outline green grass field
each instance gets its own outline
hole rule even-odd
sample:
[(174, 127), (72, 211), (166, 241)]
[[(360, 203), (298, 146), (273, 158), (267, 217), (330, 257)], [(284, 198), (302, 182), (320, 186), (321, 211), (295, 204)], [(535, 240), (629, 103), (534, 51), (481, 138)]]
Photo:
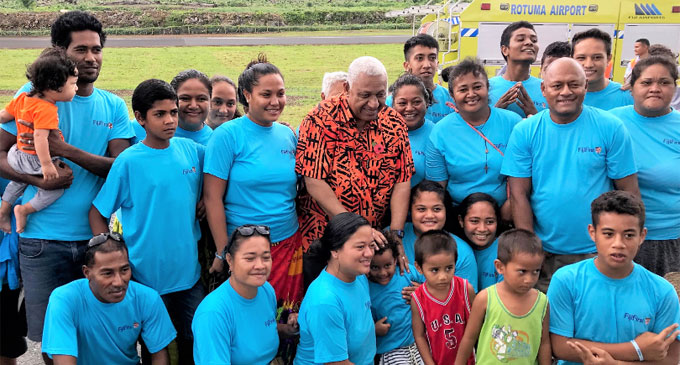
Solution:
[[(387, 69), (390, 81), (394, 81), (403, 71), (402, 65), (403, 59), (402, 48), (400, 44), (382, 45), (270, 46), (198, 47), (148, 48), (109, 48), (104, 51), (103, 67), (99, 78), (95, 85), (99, 88), (112, 91), (123, 98), (129, 107), (132, 91), (141, 81), (151, 78), (159, 78), (169, 82), (179, 71), (189, 68), (195, 68), (211, 76), (217, 74), (225, 75), (236, 81), (240, 73), (248, 62), (262, 52), (266, 54), (269, 60), (281, 69), (286, 83), (288, 100), (281, 119), (297, 126), (308, 112), (318, 103), (322, 79), (324, 72), (346, 70), (350, 62), (357, 57), (367, 55), (374, 56), (383, 62)], [(0, 54), (3, 66), (0, 70), (0, 104), (4, 105), (11, 100), (15, 90), (26, 82), (24, 74), (26, 65), (32, 62), (41, 50), (13, 50), (1, 49)]]

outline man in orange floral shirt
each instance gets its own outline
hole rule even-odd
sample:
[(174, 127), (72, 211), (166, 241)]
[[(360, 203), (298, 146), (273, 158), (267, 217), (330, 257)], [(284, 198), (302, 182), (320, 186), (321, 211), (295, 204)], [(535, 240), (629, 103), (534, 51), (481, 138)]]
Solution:
[[(304, 177), (307, 193), (301, 196), (299, 205), (301, 226), (305, 251), (312, 241), (321, 236), (330, 217), (349, 210), (364, 217), (378, 230), (386, 223), (401, 237), (408, 210), (410, 182), (414, 169), (405, 123), (398, 113), (385, 105), (387, 90), (387, 73), (382, 63), (373, 57), (363, 56), (350, 63), (347, 94), (322, 102), (307, 115), (301, 124), (296, 156), (296, 172)], [(391, 222), (383, 222), (389, 207), (391, 215)], [(375, 239), (382, 240), (382, 236), (374, 230)]]

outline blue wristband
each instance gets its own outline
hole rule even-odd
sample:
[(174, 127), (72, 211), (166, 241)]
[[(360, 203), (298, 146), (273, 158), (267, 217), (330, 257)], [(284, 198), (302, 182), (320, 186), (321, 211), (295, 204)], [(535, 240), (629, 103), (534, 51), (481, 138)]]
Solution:
[(631, 340), (630, 342), (633, 346), (639, 358), (640, 363), (641, 362), (644, 361), (644, 358), (641, 350), (639, 346), (635, 340)]

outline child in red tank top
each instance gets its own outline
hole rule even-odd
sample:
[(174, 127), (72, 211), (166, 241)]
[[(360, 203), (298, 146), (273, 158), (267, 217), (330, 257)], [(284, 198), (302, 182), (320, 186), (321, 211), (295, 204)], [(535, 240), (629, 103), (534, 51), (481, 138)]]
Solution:
[[(416, 267), (426, 278), (425, 284), (420, 286), (412, 295), (411, 307), (413, 332), (417, 347), (425, 364), (447, 365), (454, 363), (470, 312), (470, 307), (475, 295), (473, 287), (467, 280), (454, 276), (457, 249), (455, 241), (446, 231), (434, 230), (422, 234), (415, 244)], [(471, 354), (468, 365), (474, 364), (474, 356)]]

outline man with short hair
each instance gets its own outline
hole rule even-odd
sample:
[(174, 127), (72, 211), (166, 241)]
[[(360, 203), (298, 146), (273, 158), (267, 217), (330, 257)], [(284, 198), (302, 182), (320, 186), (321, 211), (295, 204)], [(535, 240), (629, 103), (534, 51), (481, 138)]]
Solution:
[(344, 93), (347, 87), (347, 72), (341, 71), (325, 73), (323, 77), (322, 83), (321, 100), (326, 100), (334, 98), (339, 96)]
[(132, 275), (126, 246), (121, 237), (116, 234), (103, 233), (90, 239), (85, 256), (85, 264), (82, 268), (85, 278), (73, 281), (54, 290), (49, 300), (45, 321), (42, 351), (53, 359), (55, 365), (70, 364), (94, 364), (99, 363), (136, 365), (140, 361), (135, 344), (140, 336), (152, 354), (152, 365), (170, 365), (167, 347), (175, 337), (176, 333), (162, 300), (155, 290), (130, 280)]
[[(329, 218), (349, 210), (366, 218), (374, 228), (382, 228), (388, 224), (403, 237), (403, 230), (408, 208), (410, 189), (410, 179), (414, 172), (414, 167), (405, 124), (398, 112), (384, 105), (387, 91), (387, 73), (382, 63), (373, 57), (365, 56), (354, 60), (349, 67), (347, 94), (331, 100), (322, 102), (307, 115), (301, 124), (296, 156), (296, 172), (304, 177), (307, 193), (302, 195), (299, 207), (304, 250), (308, 248), (312, 241), (321, 237)], [(383, 222), (389, 208), (391, 217), (391, 222)]]
[(635, 56), (633, 60), (631, 60), (627, 66), (624, 76), (624, 80), (627, 85), (629, 82), (632, 71), (638, 61), (645, 58), (649, 56), (648, 52), (650, 45), (650, 41), (645, 38), (640, 38), (635, 41), (634, 46), (634, 52)]
[(610, 35), (596, 28), (578, 33), (572, 38), (572, 56), (582, 67), (585, 73), (587, 81), (587, 92), (584, 100), (584, 104), (596, 107), (605, 110), (610, 110), (619, 107), (633, 104), (633, 100), (630, 91), (625, 91), (621, 89), (622, 84), (609, 80), (606, 76), (606, 68), (612, 57), (611, 53), (612, 41)]
[(571, 57), (572, 50), (571, 46), (569, 42), (560, 41), (556, 41), (548, 45), (545, 49), (542, 56), (541, 61), (541, 78), (544, 78), (544, 70), (554, 61), (559, 58), (566, 57)]
[[(56, 134), (50, 134), (49, 144), (51, 156), (60, 156), (64, 162), (56, 163), (59, 176), (55, 181), (44, 181), (42, 177), (16, 173), (7, 162), (7, 152), (16, 141), (16, 123), (3, 124), (0, 133), (0, 172), (5, 178), (30, 184), (24, 194), (24, 199), (29, 200), (36, 192), (36, 186), (45, 189), (66, 188), (65, 193), (53, 204), (41, 211), (31, 215), (19, 241), (21, 254), (20, 267), (24, 286), (28, 327), (28, 339), (41, 342), (44, 317), (50, 293), (57, 287), (82, 277), (81, 265), (86, 246), (91, 234), (88, 218), (89, 207), (100, 188), (116, 156), (131, 144), (129, 140), (134, 134), (129, 122), (127, 108), (123, 100), (113, 94), (93, 87), (100, 73), (102, 61), (102, 50), (106, 37), (101, 24), (93, 15), (79, 11), (72, 11), (63, 14), (53, 23), (51, 33), (53, 46), (65, 49), (67, 56), (77, 64), (78, 72), (77, 93), (72, 102), (57, 102), (59, 118), (59, 129), (63, 132), (64, 141)], [(29, 91), (31, 87), (30, 82), (21, 88), (18, 93)]]
[(489, 79), (489, 103), (497, 107), (513, 111), (523, 117), (536, 114), (547, 107), (545, 99), (541, 93), (541, 79), (530, 76), (531, 64), (536, 61), (539, 48), (537, 35), (532, 24), (526, 21), (518, 21), (507, 26), (502, 33), (500, 43), (500, 50), (507, 63), (506, 72), (501, 76), (497, 76)]
[(630, 137), (622, 122), (606, 111), (583, 105), (583, 100), (587, 91), (585, 73), (579, 64), (571, 58), (561, 58), (554, 61), (546, 70), (546, 75), (541, 87), (550, 108), (517, 124), (510, 137), (500, 173), (509, 177), (510, 199), (515, 227), (534, 231), (541, 238), (546, 255), (537, 285), (542, 291), (546, 291), (552, 274), (561, 267), (593, 256), (597, 250), (584, 228), (589, 222), (588, 204), (602, 193), (613, 189), (624, 190), (639, 195), (637, 176)]
[[(404, 71), (420, 78), (423, 82), (428, 90), (432, 93), (432, 104), (427, 109), (425, 118), (436, 123), (455, 110), (449, 105), (453, 105), (453, 100), (449, 93), (448, 89), (440, 85), (434, 83), (434, 77), (438, 71), (438, 57), (439, 45), (436, 39), (429, 35), (425, 34), (419, 34), (407, 40), (404, 46), (404, 54), (405, 62), (403, 63)], [(389, 95), (384, 103), (391, 108), (393, 101), (393, 96)]]

